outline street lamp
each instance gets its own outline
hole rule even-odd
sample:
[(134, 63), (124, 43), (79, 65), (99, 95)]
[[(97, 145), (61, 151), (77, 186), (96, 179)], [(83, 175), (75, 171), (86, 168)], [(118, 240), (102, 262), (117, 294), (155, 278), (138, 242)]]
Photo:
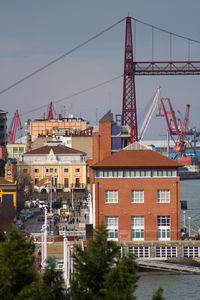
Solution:
[(184, 232), (186, 232), (186, 218), (185, 220), (186, 215), (186, 211), (183, 211), (183, 220)]
[(188, 221), (189, 233), (189, 238), (190, 236), (190, 223), (191, 217), (188, 217)]
[(67, 287), (68, 288), (70, 284), (70, 267), (71, 263), (70, 254), (70, 242), (69, 244), (68, 240), (66, 236), (66, 233), (64, 232), (63, 240), (64, 246), (63, 253), (64, 251), (64, 258), (63, 271), (64, 279), (66, 283)]

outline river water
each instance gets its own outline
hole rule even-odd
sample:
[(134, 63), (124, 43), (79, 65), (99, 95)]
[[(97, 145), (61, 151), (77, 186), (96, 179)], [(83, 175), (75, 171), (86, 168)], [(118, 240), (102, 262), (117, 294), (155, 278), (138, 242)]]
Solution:
[[(164, 293), (163, 293), (165, 300), (200, 300), (200, 275), (192, 275), (178, 274), (162, 272), (141, 272), (139, 274), (140, 278), (138, 282), (138, 286), (134, 294), (137, 300), (150, 300), (153, 294), (160, 286), (164, 289)], [(181, 224), (185, 223), (187, 231), (191, 230), (191, 234), (196, 234), (198, 229), (200, 228), (200, 180), (182, 180), (180, 186), (180, 195), (181, 200), (187, 200), (187, 209), (184, 214), (181, 210)], [(189, 221), (188, 216), (190, 219)]]

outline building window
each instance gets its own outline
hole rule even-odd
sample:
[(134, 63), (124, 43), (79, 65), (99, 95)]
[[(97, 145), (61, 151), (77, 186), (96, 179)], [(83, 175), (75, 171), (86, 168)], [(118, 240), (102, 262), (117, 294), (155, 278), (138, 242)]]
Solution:
[(125, 173), (125, 177), (150, 177), (151, 175), (151, 171), (149, 170), (126, 170)]
[(153, 173), (153, 177), (176, 177), (177, 175), (177, 174), (176, 170), (164, 170), (160, 169), (162, 170), (153, 170), (152, 175)]
[(35, 178), (34, 181), (35, 186), (39, 181), (39, 178)]
[(35, 168), (37, 169), (34, 169), (34, 173), (39, 173), (39, 169)]
[(166, 246), (162, 246), (164, 247), (156, 247), (156, 257), (177, 257), (177, 247), (168, 246), (168, 247)]
[(28, 173), (28, 169), (23, 169), (23, 173), (26, 174)]
[(69, 169), (68, 168), (64, 168), (64, 172), (67, 173), (69, 172)]
[(170, 190), (166, 190), (168, 189), (164, 190), (157, 190), (157, 202), (162, 203), (169, 203), (170, 201)]
[(107, 234), (107, 238), (110, 239), (118, 240), (118, 217), (114, 216), (109, 216), (111, 217), (106, 217), (106, 224)]
[(132, 190), (131, 193), (131, 202), (134, 203), (144, 203), (144, 190)]
[(194, 246), (195, 247), (191, 246), (193, 247), (184, 247), (184, 257), (199, 257), (200, 255), (200, 247)]
[(69, 187), (69, 178), (64, 178), (64, 186), (65, 188)]
[(76, 168), (75, 171), (75, 172), (79, 173), (80, 172), (80, 168)]
[(53, 173), (53, 168), (50, 168), (49, 172), (50, 170), (50, 173)]
[(123, 177), (123, 171), (121, 170), (100, 170), (102, 171), (98, 171), (98, 177)]
[(116, 190), (106, 190), (105, 193), (105, 202), (108, 203), (118, 203), (118, 191)]
[(158, 216), (157, 219), (157, 228), (158, 226), (157, 236), (158, 240), (170, 240), (170, 216)]
[(144, 216), (132, 216), (131, 219), (131, 236), (132, 240), (144, 240)]
[(17, 147), (13, 147), (13, 153), (19, 153), (19, 148)]
[(57, 173), (57, 168), (56, 169), (55, 167), (54, 172)]
[(46, 170), (46, 173), (50, 172), (49, 171), (48, 167)]
[(80, 178), (75, 178), (75, 187), (80, 187)]
[(137, 247), (128, 247), (128, 250), (129, 254), (134, 254), (136, 258), (137, 257), (150, 257), (150, 247), (144, 247), (141, 246)]
[(21, 147), (19, 147), (19, 153), (24, 153), (25, 152), (25, 148)]

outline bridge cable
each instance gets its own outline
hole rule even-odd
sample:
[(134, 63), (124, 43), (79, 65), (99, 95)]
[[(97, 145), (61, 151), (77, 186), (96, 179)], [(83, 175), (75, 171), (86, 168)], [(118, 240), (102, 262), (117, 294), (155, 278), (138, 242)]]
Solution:
[[(70, 99), (74, 97), (90, 91), (97, 88), (109, 83), (123, 77), (123, 74), (120, 75), (106, 81), (99, 83), (91, 87), (89, 87), (80, 91), (77, 92), (73, 94), (62, 98), (54, 101), (51, 102), (55, 104), (56, 103), (62, 102), (62, 101)], [(39, 107), (38, 107), (27, 112), (21, 113), (20, 112), (20, 116), (29, 114), (39, 110), (46, 107), (48, 105), (43, 105)]]
[(65, 53), (57, 58), (51, 61), (45, 65), (36, 70), (22, 78), (17, 81), (6, 88), (0, 91), (0, 95), (6, 92), (19, 84), (35, 75), (55, 63), (62, 59), (76, 50), (82, 47), (90, 42), (103, 34), (111, 29), (125, 20), (125, 18), (122, 19), (110, 26), (105, 29), (97, 34), (93, 36), (84, 42), (75, 47), (69, 51)]
[(200, 45), (200, 41), (189, 38), (185, 36), (180, 35), (175, 33), (173, 33), (169, 31), (156, 26), (150, 24), (135, 18), (131, 17), (133, 20), (144, 25), (149, 26), (147, 27), (152, 27), (157, 30), (161, 31), (174, 36), (185, 39), (191, 42), (199, 43)]

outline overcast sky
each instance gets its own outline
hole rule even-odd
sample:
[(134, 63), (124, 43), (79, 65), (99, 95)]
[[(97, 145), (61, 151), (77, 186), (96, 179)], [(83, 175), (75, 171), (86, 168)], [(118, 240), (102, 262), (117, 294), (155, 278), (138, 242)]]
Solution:
[[(0, 49), (0, 91), (70, 50), (106, 28), (129, 15), (148, 23), (178, 34), (200, 41), (200, 0), (78, 0), (0, 0), (0, 34), (1, 38)], [(46, 108), (41, 109), (34, 113), (23, 114), (36, 108), (58, 100), (115, 77), (123, 73), (125, 26), (125, 21), (101, 36), (29, 79), (0, 95), (0, 108), (8, 112), (8, 127), (16, 109), (20, 111), (23, 125), (28, 118), (32, 119), (41, 117)], [(200, 130), (200, 121), (199, 117), (200, 107), (200, 80), (199, 76), (169, 77), (162, 76), (146, 77), (136, 77), (136, 96), (139, 126), (141, 124), (144, 108), (150, 103), (158, 85), (162, 88), (161, 97), (170, 97), (175, 112), (179, 109), (184, 115), (186, 103), (191, 104), (190, 119), (190, 124)], [(64, 113), (67, 117), (71, 112), (77, 117), (82, 117), (94, 125), (110, 108), (114, 114), (120, 114), (122, 110), (122, 78), (101, 87), (54, 105), (57, 113)], [(136, 60), (151, 60), (151, 29), (137, 23), (136, 34)], [(154, 59), (169, 60), (169, 36), (155, 31)], [(161, 139), (166, 133), (165, 120), (154, 116), (145, 135), (145, 139)], [(180, 60), (187, 60), (187, 42), (180, 39), (173, 39), (173, 59)], [(200, 61), (200, 44), (191, 45), (191, 59)]]

